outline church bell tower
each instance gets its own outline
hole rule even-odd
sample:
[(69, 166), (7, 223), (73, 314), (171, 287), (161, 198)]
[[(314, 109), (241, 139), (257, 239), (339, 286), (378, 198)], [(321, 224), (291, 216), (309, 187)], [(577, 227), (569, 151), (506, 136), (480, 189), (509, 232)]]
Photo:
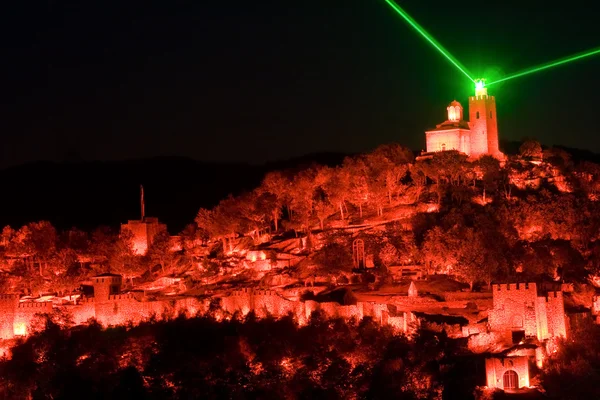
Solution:
[(494, 96), (488, 95), (485, 85), (485, 80), (481, 79), (475, 81), (476, 85), (475, 96), (469, 96), (469, 102), (470, 129), (471, 131), (470, 146), (471, 156), (477, 156), (487, 154), (498, 157), (500, 154), (498, 140), (498, 133), (496, 107)]

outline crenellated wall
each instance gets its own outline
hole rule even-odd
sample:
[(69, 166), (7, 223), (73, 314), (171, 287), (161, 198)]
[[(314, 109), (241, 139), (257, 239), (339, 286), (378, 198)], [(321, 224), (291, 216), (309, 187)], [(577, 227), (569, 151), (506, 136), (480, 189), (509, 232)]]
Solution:
[(314, 311), (320, 311), (330, 318), (342, 318), (346, 319), (355, 318), (359, 320), (365, 317), (370, 317), (382, 325), (390, 325), (404, 332), (407, 332), (407, 323), (409, 318), (405, 312), (400, 316), (391, 316), (387, 304), (371, 302), (359, 302), (355, 305), (341, 305), (336, 302), (329, 302), (319, 303), (313, 300), (301, 301), (291, 301), (284, 298), (274, 291), (248, 288), (234, 291), (230, 295), (221, 298), (222, 309), (231, 314), (240, 312), (244, 315), (253, 310), (260, 318), (269, 315), (280, 317), (291, 313), (298, 319), (299, 323), (306, 323)]
[(527, 336), (538, 336), (536, 317), (537, 288), (535, 283), (512, 283), (510, 284), (496, 284), (492, 285), (493, 300), (493, 308), (489, 313), (489, 322), (491, 330), (524, 330)]
[(53, 306), (52, 302), (22, 302), (17, 304), (17, 309), (16, 307), (13, 325), (14, 335), (25, 336), (28, 332), (28, 327), (36, 314), (52, 314)]
[(537, 294), (539, 287), (534, 283), (513, 283), (511, 284), (498, 284), (492, 285), (493, 295), (493, 308), (489, 312), (489, 325), (491, 331), (524, 331), (526, 336), (534, 336), (541, 340), (560, 336), (567, 337), (563, 295), (561, 291), (549, 291), (545, 296)]
[[(183, 313), (190, 315), (195, 315), (199, 312), (206, 312), (209, 306), (195, 298), (183, 298), (160, 301), (138, 301), (132, 292), (127, 294), (109, 295), (107, 299), (82, 298), (77, 304), (60, 306), (72, 315), (73, 321), (76, 325), (86, 323), (89, 319), (94, 318), (104, 326), (125, 324), (130, 322), (138, 323), (153, 316), (160, 318), (164, 315), (173, 316)], [(0, 295), (0, 339), (11, 339), (16, 336), (27, 335), (30, 325), (36, 314), (50, 314), (53, 310), (53, 302), (19, 302), (19, 295)]]

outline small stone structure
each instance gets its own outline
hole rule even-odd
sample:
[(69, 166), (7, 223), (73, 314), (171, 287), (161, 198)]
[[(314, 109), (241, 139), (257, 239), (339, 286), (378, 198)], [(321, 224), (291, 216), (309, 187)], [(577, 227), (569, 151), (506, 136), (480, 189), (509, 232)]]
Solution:
[(489, 358), (485, 360), (486, 370), (487, 386), (491, 388), (496, 388), (510, 391), (529, 386), (529, 364), (528, 357), (524, 356), (516, 356), (518, 357), (496, 358)]
[(167, 231), (167, 228), (165, 224), (159, 223), (158, 218), (150, 217), (145, 217), (141, 220), (130, 220), (125, 224), (121, 224), (121, 232), (130, 231), (133, 236), (133, 250), (135, 254), (142, 255), (146, 254), (156, 235), (161, 232)]
[(415, 284), (413, 283), (415, 282), (411, 282), (408, 291), (408, 296), (411, 297), (418, 297), (418, 292)]

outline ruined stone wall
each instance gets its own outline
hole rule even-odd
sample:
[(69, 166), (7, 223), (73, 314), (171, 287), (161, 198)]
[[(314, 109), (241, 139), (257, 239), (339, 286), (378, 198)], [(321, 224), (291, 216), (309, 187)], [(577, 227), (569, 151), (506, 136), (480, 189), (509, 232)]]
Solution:
[(493, 388), (504, 389), (504, 374), (508, 371), (513, 371), (517, 373), (518, 377), (518, 388), (525, 387), (529, 387), (529, 375), (528, 358), (521, 356), (519, 357), (495, 358), (489, 358), (485, 360), (486, 368), (487, 386)]

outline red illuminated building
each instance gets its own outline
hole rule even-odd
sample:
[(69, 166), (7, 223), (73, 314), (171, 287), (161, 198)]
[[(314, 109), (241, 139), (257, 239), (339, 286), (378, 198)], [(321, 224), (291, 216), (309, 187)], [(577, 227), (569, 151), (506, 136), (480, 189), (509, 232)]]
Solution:
[(456, 150), (473, 157), (478, 157), (484, 155), (491, 155), (497, 158), (504, 158), (498, 147), (498, 133), (495, 97), (487, 94), (487, 89), (482, 84), (478, 84), (475, 95), (469, 97), (469, 121), (464, 121), (463, 107), (457, 100), (452, 101), (447, 108), (448, 114), (448, 119), (431, 130), (426, 131), (426, 148), (428, 153), (451, 150)]

